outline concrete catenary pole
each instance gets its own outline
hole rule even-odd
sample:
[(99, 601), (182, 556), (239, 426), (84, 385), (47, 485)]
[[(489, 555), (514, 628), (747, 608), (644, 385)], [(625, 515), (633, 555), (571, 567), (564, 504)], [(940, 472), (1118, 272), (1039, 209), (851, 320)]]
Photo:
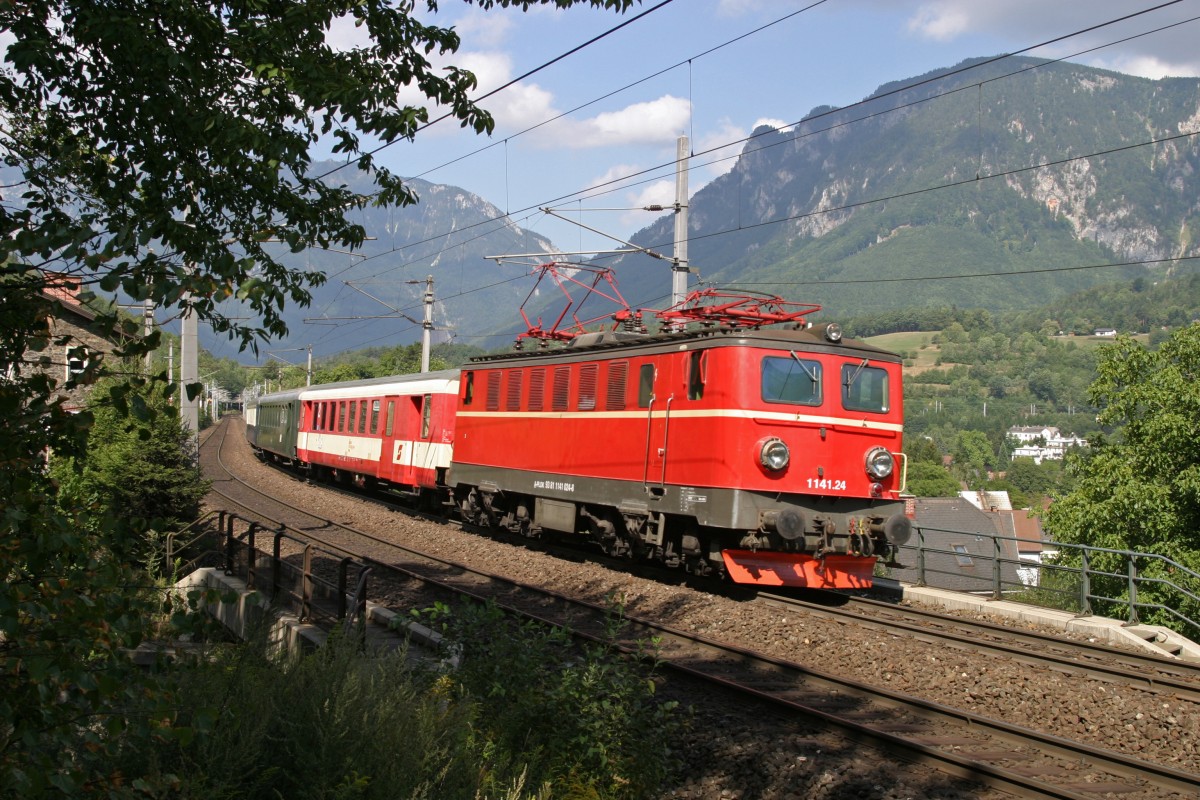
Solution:
[(689, 148), (687, 135), (678, 138), (676, 181), (676, 191), (674, 233), (674, 261), (672, 267), (672, 305), (679, 305), (686, 299), (688, 283), (688, 158)]
[(431, 335), (433, 327), (432, 317), (434, 300), (433, 283), (433, 275), (428, 275), (426, 281), (426, 289), (424, 295), (424, 310), (421, 363), (421, 373), (429, 373), (430, 363)]

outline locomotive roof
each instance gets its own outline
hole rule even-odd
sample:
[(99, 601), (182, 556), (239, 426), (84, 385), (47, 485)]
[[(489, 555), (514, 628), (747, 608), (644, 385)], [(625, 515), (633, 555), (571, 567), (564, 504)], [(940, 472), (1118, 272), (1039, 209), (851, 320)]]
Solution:
[(750, 329), (726, 327), (654, 334), (640, 334), (617, 331), (583, 334), (563, 348), (520, 351), (475, 357), (470, 360), (471, 365), (482, 365), (508, 361), (529, 359), (572, 360), (598, 353), (622, 354), (626, 352), (651, 353), (736, 345), (783, 348), (812, 353), (839, 354), (897, 363), (902, 360), (900, 355), (855, 339), (843, 339), (837, 342), (828, 341), (823, 334), (825, 329), (823, 325), (804, 328), (780, 327)]

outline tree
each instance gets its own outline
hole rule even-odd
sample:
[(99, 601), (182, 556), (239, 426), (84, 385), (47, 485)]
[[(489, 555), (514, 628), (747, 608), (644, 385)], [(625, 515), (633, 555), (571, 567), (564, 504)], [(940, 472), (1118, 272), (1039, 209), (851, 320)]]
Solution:
[[(367, 148), (375, 142), (411, 137), (432, 118), (428, 107), (402, 102), (414, 88), (454, 122), (482, 133), (492, 130), (492, 118), (470, 98), (476, 78), (460, 68), (435, 69), (429, 57), (454, 53), (461, 41), (453, 30), (420, 23), (411, 4), (371, 0), (283, 0), (277, 3), (228, 2), (32, 0), (0, 4), (0, 31), (7, 46), (0, 82), (0, 159), (22, 176), (0, 204), (0, 449), (0, 795), (166, 795), (169, 787), (140, 785), (112, 772), (112, 749), (132, 735), (170, 736), (183, 725), (166, 696), (161, 710), (135, 715), (153, 694), (120, 651), (137, 644), (155, 605), (127, 588), (143, 584), (116, 554), (130, 531), (119, 516), (97, 524), (96, 509), (58, 505), (58, 488), (47, 473), (47, 454), (83, 457), (91, 414), (70, 414), (59, 391), (61, 381), (34, 368), (52, 343), (48, 321), (55, 304), (46, 294), (66, 277), (164, 307), (190, 307), (198, 317), (246, 345), (286, 331), (279, 314), (284, 302), (306, 303), (322, 274), (286, 267), (272, 253), (271, 240), (298, 251), (310, 246), (356, 248), (365, 235), (345, 214), (369, 202), (407, 204), (416, 199), (400, 179), (374, 163)], [(375, 178), (378, 191), (369, 198), (310, 173), (311, 149), (324, 136), (337, 153)], [(121, 340), (117, 359), (154, 350), (161, 336), (140, 337), (139, 323), (112, 310), (98, 318), (95, 332)], [(336, 50), (325, 39), (332, 22), (350, 19), (370, 37), (362, 47)], [(226, 319), (216, 311), (218, 302), (235, 295), (261, 316), (256, 325)], [(544, 0), (473, 0), (480, 8), (541, 6)], [(97, 356), (73, 382), (93, 381), (108, 365)], [(633, 0), (577, 0), (593, 7), (624, 11)], [(119, 386), (110, 395), (117, 410), (141, 407)], [(564, 9), (576, 0), (553, 0)]]
[[(1115, 343), (1102, 349), (1097, 378), (1089, 389), (1092, 402), (1101, 407), (1100, 420), (1104, 425), (1121, 426), (1121, 438), (1094, 444), (1091, 456), (1070, 458), (1076, 481), (1074, 489), (1051, 506), (1046, 517), (1046, 528), (1059, 540), (1115, 549), (1123, 549), (1160, 554), (1200, 573), (1200, 452), (1195, 448), (1200, 432), (1200, 323), (1179, 330), (1157, 350), (1148, 350), (1129, 337), (1119, 337)], [(1143, 602), (1164, 601), (1164, 588), (1146, 584), (1139, 591)], [(1200, 617), (1200, 607), (1186, 608), (1192, 618)], [(1178, 598), (1169, 599), (1173, 607), (1179, 607)]]
[[(58, 458), (52, 464), (52, 474), (59, 483), (58, 503), (65, 508), (92, 508), (94, 526), (111, 516), (125, 516), (138, 531), (153, 528), (162, 531), (188, 523), (198, 515), (200, 504), (209, 487), (196, 461), (192, 435), (183, 425), (163, 388), (155, 387), (127, 398), (145, 410), (132, 419), (118, 411), (112, 393), (121, 391), (119, 385), (110, 380), (95, 387), (89, 405), (94, 419), (90, 431), (86, 458)], [(135, 540), (118, 554), (128, 557), (141, 555), (145, 543)]]

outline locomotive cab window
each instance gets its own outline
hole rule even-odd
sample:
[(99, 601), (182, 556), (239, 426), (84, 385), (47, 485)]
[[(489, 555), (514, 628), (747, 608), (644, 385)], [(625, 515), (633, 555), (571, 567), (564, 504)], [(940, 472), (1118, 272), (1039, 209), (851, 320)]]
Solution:
[(889, 410), (888, 374), (885, 369), (868, 366), (867, 358), (858, 363), (847, 363), (842, 365), (841, 374), (841, 382), (842, 406), (847, 410), (864, 411), (882, 413)]
[(822, 365), (819, 361), (801, 358), (793, 353), (786, 357), (770, 356), (763, 359), (761, 378), (761, 395), (764, 402), (808, 405), (820, 405), (822, 401)]

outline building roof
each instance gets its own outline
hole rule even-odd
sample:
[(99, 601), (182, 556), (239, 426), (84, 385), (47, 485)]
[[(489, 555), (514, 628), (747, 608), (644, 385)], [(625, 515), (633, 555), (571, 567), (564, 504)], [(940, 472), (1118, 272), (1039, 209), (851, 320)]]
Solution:
[(902, 566), (889, 568), (889, 577), (908, 583), (919, 583), (921, 578), (920, 562), (924, 561), (924, 584), (933, 587), (970, 592), (991, 592), (993, 585), (993, 575), (998, 541), (1002, 589), (1011, 590), (1022, 586), (1016, 570), (1019, 557), (1015, 535), (1015, 522), (1012, 512), (984, 512), (965, 499), (959, 498), (917, 498), (914, 536), (898, 553), (897, 559)]

